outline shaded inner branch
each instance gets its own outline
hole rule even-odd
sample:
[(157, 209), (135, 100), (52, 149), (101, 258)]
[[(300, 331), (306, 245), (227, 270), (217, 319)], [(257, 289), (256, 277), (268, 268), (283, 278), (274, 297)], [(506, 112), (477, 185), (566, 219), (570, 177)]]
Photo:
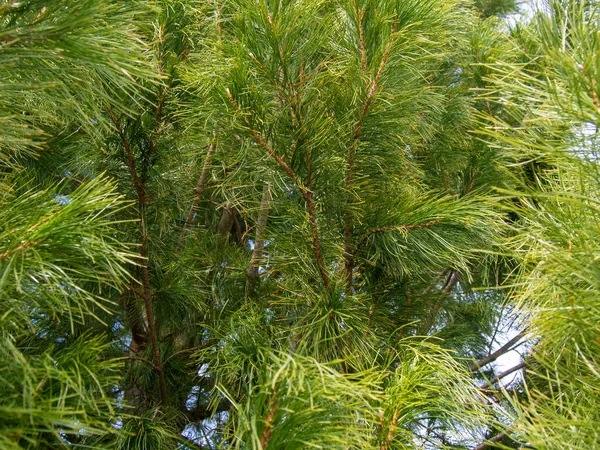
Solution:
[[(344, 215), (344, 266), (346, 282), (346, 288), (347, 294), (351, 294), (352, 288), (354, 264), (354, 255), (359, 248), (353, 248), (354, 230), (354, 217), (351, 208), (353, 202), (352, 195), (352, 191), (354, 183), (355, 162), (357, 146), (361, 136), (365, 119), (379, 85), (380, 80), (394, 43), (397, 26), (397, 21), (395, 21), (392, 27), (389, 40), (385, 49), (377, 71), (374, 78), (367, 86), (367, 95), (364, 103), (361, 109), (357, 123), (354, 127), (348, 153), (346, 160), (346, 174), (345, 178), (346, 204)], [(361, 57), (361, 65), (363, 74), (366, 74), (367, 68), (367, 59), (364, 34), (363, 22), (365, 11), (363, 7), (360, 11), (356, 11), (359, 36), (359, 41)]]

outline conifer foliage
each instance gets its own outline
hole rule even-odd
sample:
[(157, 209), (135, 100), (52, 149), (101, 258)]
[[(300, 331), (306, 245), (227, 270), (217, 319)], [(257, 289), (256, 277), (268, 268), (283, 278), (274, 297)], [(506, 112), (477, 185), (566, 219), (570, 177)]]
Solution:
[[(593, 448), (597, 422), (597, 297), (593, 286), (596, 176), (595, 142), (589, 131), (597, 122), (596, 48), (597, 6), (592, 2), (557, 1), (530, 24), (510, 30), (492, 15), (509, 13), (515, 2), (466, 2), (458, 0), (217, 0), (211, 1), (7, 0), (0, 4), (0, 448), (59, 448), (146, 449), (181, 448), (326, 449), (471, 448), (513, 442), (547, 448)], [(494, 378), (492, 345), (506, 304), (518, 307), (534, 340), (523, 381), (508, 390), (481, 387), (484, 378)], [(530, 171), (513, 169), (525, 160)]]

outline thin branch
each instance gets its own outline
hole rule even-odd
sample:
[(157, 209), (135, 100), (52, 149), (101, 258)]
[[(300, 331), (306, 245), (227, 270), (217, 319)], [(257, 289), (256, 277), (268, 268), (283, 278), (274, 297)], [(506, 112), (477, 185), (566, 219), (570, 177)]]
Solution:
[[(509, 426), (502, 432), (488, 439), (484, 442), (480, 444), (473, 448), (473, 450), (484, 450), (489, 447), (489, 444), (493, 444), (501, 441), (505, 438), (508, 437), (509, 433), (514, 426), (514, 424)], [(539, 398), (533, 400), (533, 406), (538, 401), (543, 399), (549, 395), (550, 391), (544, 391)]]
[(423, 291), (421, 295), (423, 296), (429, 293), (433, 288), (437, 286), (441, 279), (449, 273), (450, 269), (445, 269), (437, 275), (432, 284), (425, 289)]
[(455, 270), (451, 270), (449, 276), (441, 290), (444, 294), (449, 294), (453, 291), (455, 286), (457, 285), (461, 278), (461, 273)]
[(135, 164), (129, 141), (126, 136), (124, 130), (120, 125), (117, 117), (113, 111), (110, 103), (107, 103), (109, 115), (122, 141), (123, 146), (125, 150), (127, 158), (126, 164), (129, 168), (133, 183), (139, 198), (144, 198), (144, 193), (139, 179), (135, 168)]
[(364, 34), (364, 30), (362, 22), (364, 18), (365, 10), (364, 5), (358, 13), (357, 17), (359, 28), (359, 38), (361, 54), (361, 61), (362, 71), (365, 75), (367, 68), (367, 60), (365, 43)]
[(583, 73), (590, 83), (591, 85), (591, 92), (593, 103), (596, 108), (600, 110), (600, 98), (598, 97), (597, 88), (596, 82), (594, 78), (590, 76), (584, 66), (580, 64), (578, 67)]
[(35, 241), (31, 241), (23, 243), (11, 250), (7, 250), (1, 254), (0, 255), (0, 260), (2, 260), (21, 251), (23, 251), (35, 245), (41, 241), (39, 240)]
[(157, 62), (158, 66), (158, 73), (159, 77), (162, 77), (163, 71), (163, 47), (164, 39), (165, 23), (163, 22), (160, 26), (158, 36), (157, 46), (158, 60)]
[(306, 83), (320, 72), (322, 68), (326, 67), (326, 66), (331, 63), (336, 59), (332, 59), (330, 60), (326, 60), (322, 62), (314, 69), (309, 73), (305, 76), (303, 68), (301, 68), (300, 79), (297, 83), (293, 84), (295, 88), (300, 86), (301, 85)]
[[(458, 447), (458, 446), (450, 442), (442, 435), (435, 430), (427, 426), (419, 421), (414, 422), (419, 426), (424, 427), (428, 434), (433, 434), (436, 438), (440, 440), (442, 444), (448, 447)], [(436, 444), (430, 440), (427, 440), (430, 442)]]
[[(303, 195), (307, 189), (300, 183), (298, 178), (289, 165), (282, 158), (278, 156), (268, 143), (264, 141), (262, 137), (253, 129), (246, 116), (244, 114), (243, 119), (247, 127), (246, 128), (255, 141), (265, 149), (271, 158), (275, 160), (277, 163), (295, 183), (298, 187)], [(239, 106), (228, 89), (226, 89), (229, 101), (238, 112), (243, 112)]]
[(382, 445), (381, 446), (381, 450), (387, 450), (389, 446), (389, 445), (393, 443), (394, 435), (395, 431), (397, 427), (398, 419), (398, 414), (399, 414), (398, 410), (394, 410), (394, 411), (386, 437), (386, 439)]
[[(461, 273), (455, 270), (451, 269), (448, 273), (447, 279), (441, 289), (442, 294), (448, 295), (451, 294), (455, 287), (461, 279)], [(430, 311), (425, 321), (424, 321), (421, 333), (423, 335), (427, 335), (433, 326), (435, 319), (435, 317), (441, 308), (443, 303), (443, 299), (436, 303)]]
[[(165, 99), (168, 92), (169, 91), (173, 81), (173, 77), (171, 76), (168, 83), (164, 87), (157, 100), (157, 105), (155, 113), (155, 120), (156, 124), (153, 132), (153, 136), (156, 136), (159, 126), (162, 121), (162, 115)], [(162, 23), (159, 29), (157, 47), (157, 70), (159, 79), (163, 77), (164, 55), (163, 49), (165, 37), (165, 23)]]
[(475, 372), (484, 366), (496, 360), (501, 356), (528, 341), (518, 342), (527, 334), (528, 330), (525, 329), (497, 350), (481, 360), (473, 364), (469, 369), (471, 372)]
[(526, 367), (528, 363), (522, 362), (517, 365), (501, 373), (495, 377), (485, 383), (485, 384), (479, 387), (483, 390), (490, 388), (504, 378), (513, 373)]
[(394, 35), (396, 31), (398, 23), (396, 20), (392, 27), (390, 37), (375, 77), (371, 83), (370, 87), (367, 94), (367, 97), (360, 114), (359, 120), (355, 128), (352, 138), (354, 142), (359, 139), (361, 134), (367, 112), (372, 103), (380, 81), (383, 72), (386, 64), (391, 52), (392, 47), (396, 37)]
[[(155, 364), (155, 369), (158, 376), (161, 402), (162, 404), (166, 404), (167, 398), (166, 384), (161, 359), (159, 348), (158, 337), (153, 309), (153, 294), (151, 290), (150, 278), (148, 264), (148, 259), (146, 238), (145, 234), (142, 234), (142, 244), (140, 248), (140, 255), (142, 259), (142, 264), (141, 269), (142, 273), (143, 297), (146, 309), (146, 313), (151, 340), (153, 357)], [(143, 224), (140, 222), (140, 228), (143, 229)]]

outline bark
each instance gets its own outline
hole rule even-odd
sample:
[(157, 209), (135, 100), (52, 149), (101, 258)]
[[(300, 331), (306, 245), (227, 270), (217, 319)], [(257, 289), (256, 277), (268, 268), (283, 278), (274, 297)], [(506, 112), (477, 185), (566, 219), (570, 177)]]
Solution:
[(498, 443), (508, 436), (507, 432), (503, 432), (498, 434), (487, 440), (487, 441), (476, 446), (473, 450), (484, 450), (490, 447), (490, 444)]
[(278, 403), (275, 392), (273, 392), (272, 397), (269, 402), (268, 407), (268, 414), (265, 420), (265, 424), (263, 430), (260, 441), (261, 448), (264, 449), (267, 445), (272, 433), (273, 427), (273, 422), (277, 413), (279, 409)]
[[(144, 233), (142, 240), (142, 245), (140, 251), (140, 255), (142, 259), (142, 269), (143, 297), (146, 308), (146, 313), (152, 346), (152, 351), (155, 368), (158, 378), (161, 404), (166, 404), (167, 396), (166, 386), (159, 348), (158, 335), (153, 310), (153, 293), (151, 289), (150, 279), (148, 265), (148, 256), (146, 246), (146, 238)], [(143, 230), (143, 224), (140, 224), (140, 228)]]

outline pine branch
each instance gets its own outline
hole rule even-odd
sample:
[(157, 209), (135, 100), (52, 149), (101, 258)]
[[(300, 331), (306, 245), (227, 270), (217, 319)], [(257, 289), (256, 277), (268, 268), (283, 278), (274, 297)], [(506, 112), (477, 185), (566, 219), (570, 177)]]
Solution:
[(597, 85), (596, 82), (595, 78), (591, 77), (588, 73), (584, 66), (580, 64), (578, 67), (582, 72), (591, 86), (590, 91), (592, 98), (594, 106), (599, 110), (600, 110), (600, 99), (598, 95)]
[(140, 255), (142, 259), (141, 267), (143, 290), (143, 298), (146, 309), (146, 313), (151, 340), (153, 357), (156, 366), (155, 370), (158, 376), (161, 402), (164, 405), (167, 401), (167, 395), (166, 384), (160, 355), (157, 330), (153, 309), (153, 295), (151, 290), (151, 286), (148, 265), (148, 256), (146, 246), (147, 244), (145, 234), (144, 233), (140, 250)]
[[(157, 100), (157, 104), (155, 112), (155, 127), (152, 133), (154, 139), (158, 133), (158, 130), (163, 119), (162, 112), (163, 114), (164, 102), (173, 82), (173, 76), (171, 76), (167, 84), (165, 84), (163, 89)], [(157, 46), (157, 70), (159, 79), (163, 79), (164, 54), (163, 49), (165, 37), (165, 23), (162, 23), (159, 29), (159, 32)]]
[(145, 364), (146, 364), (151, 367), (157, 372), (160, 368), (155, 364), (153, 362), (146, 359), (145, 358), (131, 355), (127, 355), (129, 356), (118, 357), (120, 358), (115, 358), (115, 360), (127, 360), (143, 362)]
[(163, 363), (163, 368), (167, 363), (167, 362), (176, 357), (182, 354), (183, 354), (196, 351), (201, 350), (208, 347), (208, 346), (212, 345), (217, 341), (213, 340), (209, 340), (209, 341), (203, 344), (193, 347), (185, 349), (180, 350), (173, 353), (167, 358), (165, 359)]
[(163, 48), (165, 36), (165, 21), (160, 25), (158, 34), (157, 45), (157, 67), (159, 79), (163, 74)]
[[(453, 291), (455, 286), (457, 285), (461, 278), (461, 274), (458, 271), (451, 269), (448, 274), (447, 278), (444, 284), (441, 289), (441, 292), (447, 296)], [(435, 321), (435, 317), (441, 308), (442, 304), (442, 301), (438, 301), (430, 311), (424, 323), (423, 328), (421, 332), (422, 335), (427, 335), (430, 331)]]
[[(344, 215), (344, 264), (346, 280), (346, 286), (347, 294), (351, 294), (353, 279), (354, 255), (358, 250), (359, 245), (353, 249), (354, 229), (354, 218), (350, 206), (352, 202), (352, 194), (355, 166), (356, 148), (362, 132), (364, 121), (378, 87), (379, 82), (392, 48), (395, 37), (394, 35), (397, 27), (397, 21), (395, 21), (392, 27), (390, 37), (375, 77), (370, 84), (365, 102), (363, 105), (358, 121), (354, 129), (346, 162), (345, 188), (347, 197)], [(365, 73), (367, 64), (362, 21), (364, 14), (364, 7), (357, 15), (359, 30), (359, 35), (363, 73)]]
[(485, 385), (480, 386), (480, 389), (484, 390), (489, 388), (511, 374), (526, 367), (528, 363), (522, 362), (518, 364), (494, 377), (490, 381), (486, 381)]
[(363, 105), (359, 118), (358, 123), (356, 124), (352, 138), (353, 141), (357, 141), (361, 135), (367, 113), (374, 99), (375, 94), (379, 86), (380, 79), (383, 73), (386, 64), (391, 52), (394, 42), (396, 38), (395, 34), (398, 23), (396, 19), (392, 27), (390, 37), (383, 55), (375, 77), (370, 84), (365, 103)]
[(361, 55), (361, 62), (362, 72), (365, 76), (367, 69), (367, 60), (365, 43), (363, 22), (365, 11), (365, 6), (363, 6), (360, 11), (357, 12), (358, 25), (359, 31), (359, 40)]
[(31, 241), (23, 243), (13, 249), (6, 250), (6, 251), (0, 254), (0, 261), (14, 255), (15, 254), (21, 251), (23, 251), (35, 245), (41, 241), (39, 240), (35, 241)]
[[(266, 150), (268, 154), (292, 180), (300, 192), (304, 200), (309, 217), (309, 223), (312, 234), (312, 243), (313, 251), (319, 273), (326, 288), (330, 289), (331, 283), (326, 269), (319, 236), (319, 231), (316, 216), (316, 209), (314, 203), (314, 193), (304, 186), (300, 179), (286, 162), (281, 157), (277, 155), (273, 149), (251, 126), (247, 117), (243, 114), (243, 119), (246, 124), (246, 129), (259, 145), (260, 145)], [(242, 112), (239, 106), (228, 89), (226, 89), (229, 101), (238, 112)]]
[(461, 447), (450, 442), (442, 435), (435, 430), (425, 425), (419, 421), (415, 422), (427, 431), (427, 433), (432, 434), (438, 439), (442, 442), (441, 443), (447, 447)]
[(133, 153), (132, 153), (129, 141), (125, 133), (123, 128), (121, 128), (119, 121), (112, 109), (111, 105), (107, 101), (108, 113), (121, 139), (123, 147), (125, 150), (127, 159), (126, 163), (129, 169), (132, 179), (134, 187), (138, 196), (138, 200), (142, 201), (141, 205), (145, 204), (145, 194), (141, 184), (141, 182), (136, 171)]
[(128, 163), (132, 179), (138, 198), (139, 227), (140, 239), (140, 253), (143, 291), (142, 296), (145, 305), (148, 324), (148, 329), (150, 333), (153, 357), (156, 371), (159, 380), (159, 384), (161, 403), (165, 404), (167, 400), (167, 395), (166, 384), (162, 367), (155, 319), (153, 311), (153, 295), (151, 289), (151, 285), (148, 264), (147, 239), (145, 227), (145, 208), (146, 198), (144, 180), (138, 177), (135, 167), (134, 160), (129, 141), (125, 133), (111, 107), (107, 101), (109, 114), (122, 140), (122, 143), (127, 155)]

